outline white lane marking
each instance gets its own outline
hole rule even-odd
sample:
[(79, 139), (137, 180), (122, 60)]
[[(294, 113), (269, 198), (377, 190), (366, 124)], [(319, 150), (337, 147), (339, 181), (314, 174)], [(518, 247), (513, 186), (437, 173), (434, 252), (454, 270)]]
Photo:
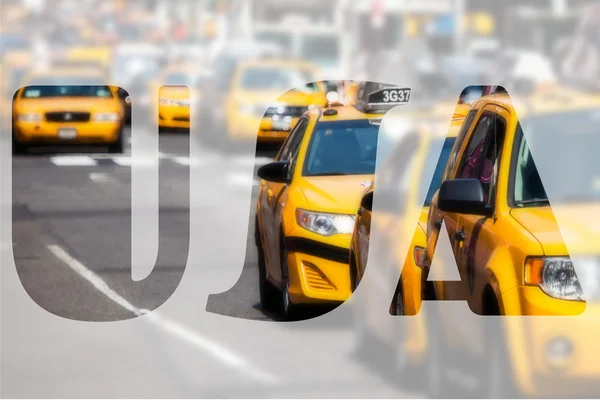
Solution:
[[(112, 161), (116, 164), (120, 166), (132, 166), (133, 162), (132, 157), (128, 156), (123, 156), (121, 157), (112, 157)], [(141, 158), (136, 158), (136, 165), (148, 166), (157, 165), (158, 159), (147, 158), (143, 158), (139, 157)]]
[(96, 160), (88, 156), (69, 155), (65, 156), (55, 156), (50, 158), (50, 161), (54, 164), (58, 166), (96, 166), (97, 164)]
[(107, 285), (105, 281), (86, 267), (76, 259), (70, 255), (61, 247), (57, 245), (48, 245), (47, 247), (58, 259), (62, 261), (78, 274), (89, 282), (95, 288), (111, 300), (125, 309), (131, 312), (137, 316), (141, 316), (143, 314), (139, 310)]
[(137, 316), (143, 316), (143, 320), (161, 329), (176, 338), (196, 348), (209, 354), (223, 363), (266, 384), (273, 384), (277, 382), (277, 378), (269, 373), (252, 364), (247, 360), (236, 354), (220, 344), (205, 337), (179, 323), (161, 315), (157, 312), (144, 309), (139, 309), (108, 286), (104, 280), (66, 252), (61, 246), (55, 245), (46, 246), (57, 258), (63, 262), (79, 275), (85, 279), (95, 288), (115, 303)]
[(89, 178), (93, 181), (100, 183), (104, 183), (114, 181), (114, 180), (109, 174), (105, 173), (89, 173)]

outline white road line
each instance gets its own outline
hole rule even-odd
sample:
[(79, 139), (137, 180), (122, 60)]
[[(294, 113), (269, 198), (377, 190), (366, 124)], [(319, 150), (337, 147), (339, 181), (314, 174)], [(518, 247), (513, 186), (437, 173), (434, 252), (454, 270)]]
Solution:
[(96, 166), (97, 164), (96, 160), (88, 156), (69, 155), (65, 156), (55, 156), (50, 158), (50, 161), (54, 164), (58, 166)]
[(89, 178), (93, 181), (100, 183), (104, 183), (109, 182), (114, 180), (109, 174), (103, 173), (89, 173)]
[(46, 246), (57, 258), (63, 262), (79, 275), (85, 279), (95, 288), (115, 303), (137, 316), (142, 316), (143, 320), (161, 329), (176, 338), (196, 348), (209, 354), (224, 364), (266, 384), (277, 384), (277, 378), (271, 374), (250, 363), (249, 361), (234, 353), (222, 345), (203, 336), (179, 323), (161, 315), (157, 312), (144, 309), (139, 309), (108, 286), (104, 280), (66, 252), (61, 246), (55, 245)]

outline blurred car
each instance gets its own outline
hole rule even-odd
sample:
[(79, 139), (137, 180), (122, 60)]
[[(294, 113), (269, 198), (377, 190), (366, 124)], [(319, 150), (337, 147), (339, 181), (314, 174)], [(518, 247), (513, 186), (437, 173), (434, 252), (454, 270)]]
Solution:
[(202, 99), (199, 105), (199, 114), (204, 128), (203, 135), (206, 140), (217, 144), (222, 137), (226, 124), (226, 112), (227, 100), (233, 88), (233, 80), (240, 64), (244, 62), (265, 58), (272, 59), (282, 59), (282, 49), (272, 44), (245, 40), (240, 41), (230, 41), (226, 43), (217, 42), (209, 49), (210, 77), (202, 84)]
[[(310, 109), (300, 119), (285, 142), (274, 162), (261, 167), (258, 171), (261, 182), (255, 219), (255, 239), (259, 260), (259, 284), (261, 305), (266, 309), (279, 309), (285, 318), (291, 318), (297, 304), (344, 302), (351, 293), (350, 276), (348, 268), (348, 253), (355, 215), (362, 191), (372, 182), (375, 170), (378, 134), (381, 119), (389, 107), (406, 102), (409, 96), (399, 102), (398, 93), (406, 94), (409, 89), (388, 87), (370, 94), (370, 103), (360, 107), (338, 106)], [(395, 93), (393, 102), (389, 93)]]
[(29, 51), (7, 51), (2, 58), (2, 70), (0, 86), (0, 95), (2, 123), (2, 130), (7, 132), (10, 128), (10, 124), (12, 112), (12, 108), (10, 102), (16, 93), (10, 93), (23, 79), (31, 65), (32, 55)]
[(65, 50), (64, 64), (68, 65), (69, 63), (73, 66), (86, 66), (99, 68), (103, 69), (105, 73), (109, 73), (110, 64), (112, 57), (112, 49), (108, 46), (74, 46)]
[[(457, 104), (448, 129), (448, 118), (434, 104), (406, 117), (407, 133), (396, 143), (394, 148), (382, 164), (377, 176), (382, 181), (372, 185), (364, 192), (356, 217), (349, 253), (352, 291), (356, 289), (366, 269), (368, 258), (371, 265), (375, 265), (373, 282), (388, 282), (400, 278), (390, 306), (390, 315), (418, 315), (421, 304), (421, 276), (420, 261), (426, 245), (426, 227), (428, 210), (433, 194), (439, 187), (450, 152), (470, 108), (468, 104)], [(405, 332), (392, 331), (389, 318), (378, 318), (381, 314), (371, 310), (375, 305), (388, 302), (390, 298), (377, 301), (383, 291), (375, 290), (367, 293), (365, 303), (356, 317), (362, 326), (359, 332), (358, 345), (363, 347), (368, 336), (386, 345), (394, 356), (393, 361), (398, 372), (403, 372), (410, 365), (421, 365), (426, 359), (425, 321), (419, 317), (412, 320)], [(370, 239), (373, 226), (372, 207), (375, 188), (379, 199), (375, 229), (382, 233), (373, 256), (369, 257), (371, 243)], [(404, 247), (394, 243), (413, 237), (407, 254)], [(476, 115), (470, 112), (470, 119)], [(416, 228), (413, 221), (418, 221)]]
[[(109, 152), (118, 153), (123, 151), (124, 140), (122, 131), (123, 125), (124, 111), (115, 89), (105, 84), (105, 76), (97, 69), (85, 69), (53, 68), (42, 71), (34, 71), (24, 81), (23, 87), (15, 95), (13, 107), (13, 154), (24, 153), (30, 146), (48, 144), (60, 145), (83, 144), (107, 145)], [(77, 86), (65, 85), (65, 82), (78, 82)]]
[(270, 42), (279, 46), (284, 49), (288, 57), (299, 59), (317, 65), (322, 75), (318, 79), (327, 82), (328, 90), (336, 91), (340, 80), (345, 78), (350, 56), (351, 38), (338, 29), (334, 28), (329, 25), (319, 25), (305, 21), (288, 21), (284, 19), (280, 24), (261, 24), (253, 27), (253, 39), (259, 41)]
[[(600, 212), (597, 153), (600, 143), (598, 129), (600, 118), (598, 97), (584, 96), (565, 89), (538, 89), (527, 98), (526, 107), (518, 117), (507, 93), (500, 87), (496, 92), (482, 98), (473, 105), (478, 115), (466, 123), (464, 133), (453, 148), (441, 187), (432, 199), (427, 226), (427, 244), (422, 263), (423, 299), (428, 300), (464, 300), (473, 312), (482, 315), (531, 316), (574, 316), (582, 314), (587, 305), (592, 317), (597, 319), (599, 291), (598, 267), (600, 231), (587, 220)], [(570, 396), (584, 393), (597, 385), (600, 369), (596, 359), (587, 349), (594, 347), (596, 339), (588, 335), (590, 319), (583, 318), (569, 319), (569, 330), (560, 322), (549, 318), (537, 323), (527, 323), (525, 319), (509, 319), (504, 328), (491, 323), (458, 327), (445, 315), (441, 315), (440, 337), (430, 340), (441, 340), (439, 361), (447, 354), (460, 354), (483, 366), (477, 373), (488, 396), (506, 397), (502, 391), (514, 388), (528, 396)], [(446, 228), (461, 282), (427, 282), (439, 236)], [(553, 177), (552, 207), (536, 164), (544, 165), (546, 177)], [(538, 150), (535, 164), (528, 141), (543, 150), (547, 145), (561, 153), (545, 154)], [(525, 115), (527, 122), (527, 140), (519, 122)], [(447, 367), (438, 362), (434, 376)], [(563, 230), (559, 229), (555, 214), (560, 214)], [(574, 246), (567, 249), (564, 237)], [(575, 272), (574, 259), (579, 261)], [(499, 336), (500, 343), (492, 341)]]
[(268, 142), (283, 142), (302, 114), (310, 108), (322, 106), (327, 102), (325, 86), (322, 82), (318, 82), (316, 69), (311, 64), (295, 61), (265, 60), (242, 62), (236, 70), (232, 83), (230, 92), (226, 99), (224, 104), (226, 115), (224, 134), (233, 140), (252, 140), (256, 136), (259, 143)]
[(190, 106), (192, 97), (198, 96), (199, 81), (200, 77), (197, 73), (194, 65), (184, 64), (168, 66), (151, 84), (150, 93), (159, 95), (158, 103), (151, 102), (158, 105), (154, 109), (151, 120), (159, 125), (159, 130), (163, 131), (167, 129), (184, 129), (189, 130), (190, 126)]
[[(145, 112), (150, 111), (151, 100), (149, 90), (151, 81), (156, 78), (166, 63), (164, 56), (163, 49), (159, 46), (142, 43), (127, 42), (118, 45), (114, 49), (110, 69), (110, 78), (113, 83), (118, 83), (124, 90), (122, 93), (123, 96), (131, 95), (140, 97), (132, 98), (128, 104), (130, 108), (132, 103), (134, 103)], [(128, 114), (132, 111), (129, 109)]]

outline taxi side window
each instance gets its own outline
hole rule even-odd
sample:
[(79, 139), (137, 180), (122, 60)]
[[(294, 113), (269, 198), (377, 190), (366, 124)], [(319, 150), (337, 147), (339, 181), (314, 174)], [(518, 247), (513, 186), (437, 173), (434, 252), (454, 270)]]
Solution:
[(291, 132), (287, 140), (284, 145), (280, 156), (279, 161), (289, 161), (290, 163), (288, 170), (288, 176), (290, 179), (293, 174), (301, 142), (309, 123), (309, 119), (305, 117), (305, 118), (300, 119), (296, 125)]
[(443, 179), (445, 180), (449, 178), (452, 173), (455, 169), (457, 161), (458, 155), (468, 132), (470, 129), (476, 116), (478, 111), (477, 109), (472, 109), (467, 115), (459, 132), (451, 153), (448, 160), (448, 163), (445, 174)]
[(463, 155), (460, 167), (455, 178), (470, 178), (477, 179), (482, 183), (487, 203), (490, 205), (495, 196), (497, 173), (506, 126), (504, 119), (492, 113), (484, 113), (480, 119), (470, 139), (467, 149)]

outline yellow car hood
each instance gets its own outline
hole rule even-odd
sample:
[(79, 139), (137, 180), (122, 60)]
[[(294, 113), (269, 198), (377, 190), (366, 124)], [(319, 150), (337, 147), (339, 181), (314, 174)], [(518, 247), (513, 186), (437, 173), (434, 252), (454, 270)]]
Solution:
[[(589, 204), (587, 205), (563, 205), (529, 208), (515, 209), (511, 211), (512, 216), (528, 230), (540, 243), (546, 255), (557, 255), (568, 254), (568, 250), (574, 254), (598, 254), (598, 243), (600, 243), (600, 226), (590, 223), (590, 216), (600, 215), (600, 204)], [(553, 208), (558, 216), (560, 227), (554, 215)]]
[(37, 112), (41, 113), (55, 111), (79, 111), (84, 112), (107, 111), (115, 112), (117, 107), (118, 102), (113, 98), (100, 98), (96, 97), (92, 98), (81, 97), (73, 98), (68, 98), (51, 97), (47, 98), (21, 100), (16, 104), (16, 112)]
[(326, 101), (325, 93), (319, 92), (303, 92), (291, 90), (282, 95), (280, 91), (238, 91), (234, 94), (234, 98), (238, 103), (253, 104), (261, 104), (282, 103), (292, 105), (297, 105), (308, 106), (312, 104), (319, 105), (325, 105)]
[(302, 181), (300, 184), (301, 189), (311, 210), (336, 213), (350, 214), (354, 215), (357, 211), (360, 203), (361, 197), (366, 185), (373, 181), (375, 175), (348, 175), (344, 176), (334, 176), (302, 177)]

